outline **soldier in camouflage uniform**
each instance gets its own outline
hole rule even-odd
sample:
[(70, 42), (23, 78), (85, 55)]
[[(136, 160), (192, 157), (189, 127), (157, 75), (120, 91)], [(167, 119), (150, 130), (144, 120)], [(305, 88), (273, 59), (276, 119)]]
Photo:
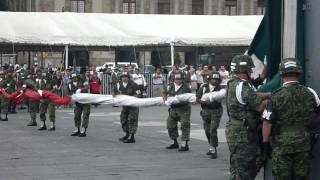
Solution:
[[(39, 111), (39, 101), (34, 101), (28, 98), (28, 110), (30, 114), (31, 120), (27, 125), (28, 126), (37, 126), (36, 118)], [(37, 86), (35, 81), (34, 80), (33, 75), (29, 72), (26, 79), (23, 84), (25, 84), (22, 86), (33, 90), (37, 90)]]
[[(8, 103), (6, 102), (8, 102), (4, 97), (0, 95), (0, 115), (1, 113), (0, 120), (3, 121), (8, 121), (7, 115), (8, 111), (7, 112), (8, 108)], [(2, 70), (0, 73), (0, 88), (6, 88), (5, 75), (5, 74)]]
[[(2, 88), (6, 88), (9, 94), (15, 91), (15, 84), (16, 82), (13, 76), (13, 69), (7, 69), (5, 73), (5, 78), (2, 80), (1, 85)], [(1, 121), (8, 121), (8, 112), (11, 106), (10, 100), (7, 99), (2, 96), (1, 99), (1, 118), (0, 116)]]
[[(49, 99), (45, 98), (40, 100), (40, 105), (39, 109), (41, 124), (40, 128), (37, 130), (45, 130), (47, 129), (46, 124), (46, 113), (48, 110), (49, 117), (51, 124), (50, 128), (47, 130), (51, 131), (55, 131), (55, 106)], [(40, 78), (38, 82), (37, 80), (37, 86), (39, 90), (43, 90), (50, 91), (57, 93), (57, 85), (55, 81), (51, 76), (50, 78), (50, 74), (44, 71), (43, 70), (41, 80)]]
[[(171, 105), (168, 111), (169, 111), (169, 115), (167, 119), (167, 127), (169, 136), (174, 142), (170, 145), (165, 148), (169, 149), (179, 149), (179, 152), (188, 151), (189, 151), (188, 141), (190, 140), (190, 124), (191, 108), (190, 103), (186, 102), (182, 102), (180, 103)], [(175, 96), (181, 94), (187, 93), (191, 93), (191, 90), (189, 86), (184, 83), (184, 77), (185, 73), (183, 72), (177, 72), (174, 76), (174, 82), (169, 84), (164, 90), (163, 92), (163, 96), (164, 100), (166, 100), (168, 95), (169, 96)], [(181, 139), (184, 143), (179, 148), (179, 145), (177, 139), (179, 135), (178, 130), (178, 121), (180, 121), (182, 134)]]
[(203, 124), (206, 136), (210, 147), (208, 152), (207, 155), (210, 155), (212, 159), (216, 159), (217, 157), (217, 151), (218, 141), (217, 130), (219, 126), (223, 111), (222, 107), (221, 102), (216, 101), (208, 103), (206, 102), (201, 101), (203, 94), (221, 90), (222, 88), (220, 85), (221, 81), (221, 77), (219, 73), (220, 72), (209, 72), (208, 76), (207, 74), (208, 83), (206, 83), (202, 84), (196, 95), (197, 100), (201, 105), (202, 109), (200, 113), (201, 116), (203, 120)]
[(281, 88), (274, 92), (269, 99), (267, 107), (262, 116), (263, 120), (263, 134), (264, 150), (270, 157), (271, 153), (271, 145), (272, 147), (272, 169), (273, 175), (276, 180), (287, 180), (291, 179), (304, 180), (309, 180), (311, 161), (311, 138), (310, 130), (311, 116), (319, 105), (319, 99), (316, 92), (312, 89), (299, 84), (298, 80), (302, 70), (301, 66), (297, 64), (296, 59), (284, 59), (280, 64), (279, 69), (283, 84)]
[[(74, 112), (75, 116), (74, 117), (75, 131), (70, 135), (73, 136), (85, 137), (86, 135), (87, 130), (89, 122), (89, 118), (90, 114), (91, 106), (90, 104), (83, 104), (76, 102), (75, 105)], [(71, 77), (72, 77), (72, 81), (69, 83), (69, 87), (70, 91), (72, 94), (77, 93), (89, 93), (89, 83), (86, 81), (81, 81), (79, 77), (75, 74), (72, 74)], [(80, 129), (81, 126), (81, 131)]]
[(263, 111), (266, 105), (266, 100), (269, 94), (260, 94), (256, 92), (253, 86), (249, 81), (252, 69), (254, 66), (251, 57), (246, 55), (236, 55), (231, 62), (231, 71), (233, 75), (227, 86), (227, 99), (226, 101), (229, 120), (226, 125), (226, 137), (230, 152), (230, 169), (231, 175), (230, 179), (235, 180), (254, 180), (257, 174), (257, 171), (261, 169), (257, 167), (258, 137), (259, 112)]
[[(126, 133), (125, 136), (119, 139), (121, 141), (124, 143), (135, 143), (135, 139), (134, 136), (136, 133), (138, 127), (138, 123), (139, 109), (138, 107), (124, 106), (123, 105), (122, 110), (120, 116), (120, 120), (123, 131)], [(113, 88), (113, 96), (120, 94), (132, 96), (136, 96), (136, 97), (141, 94), (138, 85), (133, 82), (133, 81), (129, 80), (129, 73), (127, 72), (123, 72), (120, 77), (122, 82), (118, 82)]]

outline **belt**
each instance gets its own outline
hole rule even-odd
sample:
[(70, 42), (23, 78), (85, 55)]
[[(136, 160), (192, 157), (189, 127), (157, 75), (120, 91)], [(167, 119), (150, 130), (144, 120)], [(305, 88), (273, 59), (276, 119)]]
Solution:
[(229, 123), (233, 125), (244, 125), (244, 122), (241, 120), (233, 119), (235, 118), (230, 118), (230, 119)]

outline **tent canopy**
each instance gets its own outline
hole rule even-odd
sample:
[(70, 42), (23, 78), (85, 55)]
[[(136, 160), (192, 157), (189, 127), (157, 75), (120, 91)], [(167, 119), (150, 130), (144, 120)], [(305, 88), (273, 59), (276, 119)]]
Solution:
[(76, 46), (112, 46), (116, 47), (125, 46), (146, 46), (174, 44), (176, 46), (236, 46), (249, 45), (252, 40), (263, 16), (206, 16), (184, 15), (174, 15), (116, 14), (76, 13), (71, 13), (67, 12), (61, 13), (35, 12), (0, 12), (0, 44), (15, 44), (53, 46), (61, 46), (65, 45)]

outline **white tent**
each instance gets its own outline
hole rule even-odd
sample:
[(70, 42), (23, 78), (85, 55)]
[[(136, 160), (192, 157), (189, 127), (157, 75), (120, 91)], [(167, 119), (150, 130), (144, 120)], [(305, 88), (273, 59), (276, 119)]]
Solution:
[(262, 19), (262, 16), (206, 16), (184, 15), (147, 15), (137, 14), (133, 15), (117, 14), (73, 13), (23, 12), (0, 12), (0, 44), (16, 44), (62, 46), (66, 45), (75, 46), (144, 46), (161, 45), (188, 46), (228, 46), (249, 45)]

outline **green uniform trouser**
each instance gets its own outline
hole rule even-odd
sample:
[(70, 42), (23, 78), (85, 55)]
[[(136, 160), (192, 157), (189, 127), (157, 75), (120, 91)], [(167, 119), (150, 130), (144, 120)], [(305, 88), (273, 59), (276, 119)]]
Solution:
[(127, 106), (123, 106), (120, 116), (120, 121), (123, 131), (130, 134), (136, 134), (138, 126), (138, 120), (139, 112), (139, 108), (135, 107)]
[(200, 114), (202, 117), (203, 121), (203, 125), (208, 142), (212, 147), (217, 147), (218, 145), (218, 141), (217, 130), (219, 126), (223, 111), (222, 107), (221, 107), (217, 109), (211, 109), (203, 108)]
[[(84, 104), (76, 103), (76, 105), (74, 109), (74, 115), (75, 113), (74, 119), (75, 127), (80, 128), (80, 125), (83, 128), (87, 128), (89, 123), (89, 118), (91, 106), (90, 104)], [(81, 115), (82, 117), (82, 124), (81, 121)]]
[(2, 96), (0, 96), (0, 105), (1, 103), (0, 110), (1, 114), (8, 114), (9, 100), (5, 98)]
[(191, 106), (189, 105), (185, 105), (185, 106), (170, 108), (169, 109), (169, 115), (167, 119), (167, 126), (169, 137), (174, 140), (175, 138), (176, 140), (179, 136), (178, 129), (178, 121), (180, 121), (181, 125), (181, 129), (182, 133), (181, 138), (182, 141), (189, 141), (190, 139), (190, 122), (191, 110)]
[(293, 178), (297, 180), (309, 180), (310, 171), (311, 167), (311, 158), (310, 151), (305, 151), (293, 153), (289, 153), (283, 152), (280, 147), (273, 147), (272, 158), (272, 172), (275, 179), (276, 180), (286, 180), (293, 179)]
[(48, 112), (50, 121), (53, 122), (55, 122), (55, 105), (47, 99), (43, 99), (42, 101), (41, 99), (40, 106), (40, 120), (45, 122), (46, 120), (46, 114), (48, 110)]
[(258, 146), (257, 141), (251, 139), (256, 139), (249, 137), (251, 133), (248, 133), (248, 129), (244, 125), (240, 125), (231, 124), (229, 121), (226, 126), (226, 137), (230, 152), (230, 174), (231, 172), (230, 180), (254, 180), (257, 174), (257, 167), (256, 163), (257, 153)]
[(29, 111), (31, 119), (32, 122), (36, 122), (36, 116), (38, 115), (36, 115), (39, 111), (39, 101), (33, 101), (29, 99)]

